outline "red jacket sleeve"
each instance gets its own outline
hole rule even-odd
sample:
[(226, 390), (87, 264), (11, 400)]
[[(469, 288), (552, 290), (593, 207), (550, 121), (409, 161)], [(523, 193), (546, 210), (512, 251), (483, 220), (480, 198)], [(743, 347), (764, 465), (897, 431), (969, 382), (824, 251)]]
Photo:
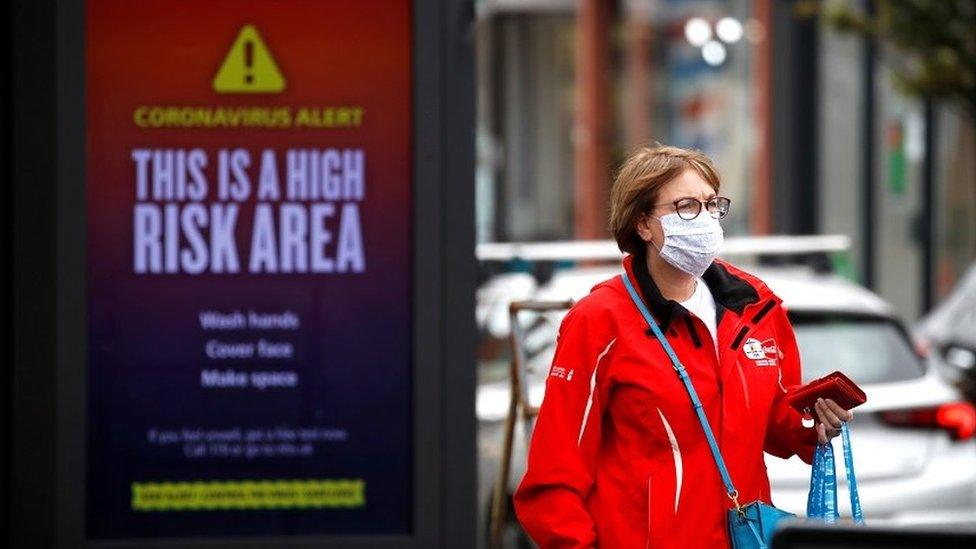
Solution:
[(801, 360), (794, 332), (784, 309), (780, 307), (777, 312), (777, 318), (770, 320), (776, 322), (776, 338), (780, 353), (780, 389), (772, 405), (765, 442), (765, 451), (773, 455), (786, 459), (795, 454), (808, 464), (812, 464), (813, 454), (817, 441), (816, 429), (802, 426), (802, 415), (788, 404), (785, 397), (790, 388), (801, 384)]
[(605, 405), (605, 373), (615, 341), (610, 319), (588, 305), (584, 299), (566, 315), (560, 327), (555, 354), (546, 385), (545, 395), (533, 433), (529, 452), (527, 472), (514, 496), (515, 511), (523, 527), (533, 540), (543, 548), (594, 547), (596, 537), (593, 520), (584, 503), (594, 482), (594, 464), (601, 437), (601, 419)]

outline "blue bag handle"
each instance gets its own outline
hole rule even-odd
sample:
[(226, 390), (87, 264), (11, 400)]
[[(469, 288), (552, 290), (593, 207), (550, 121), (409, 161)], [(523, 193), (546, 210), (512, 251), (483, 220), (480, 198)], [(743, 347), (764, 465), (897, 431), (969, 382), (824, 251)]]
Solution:
[(854, 470), (853, 458), (848, 427), (846, 422), (843, 422), (841, 428), (846, 475), (848, 484), (853, 519), (856, 524), (864, 524), (862, 509), (860, 503), (857, 482)]
[[(740, 512), (742, 508), (738, 501), (738, 492), (734, 486), (704, 412), (702, 404), (685, 369), (678, 358), (628, 277), (624, 275), (620, 275), (632, 300), (664, 349), (690, 397), (694, 409), (707, 439), (714, 460), (718, 468), (728, 496)], [(750, 524), (750, 528), (756, 529)]]
[[(807, 512), (808, 517), (821, 519), (830, 524), (835, 523), (839, 517), (837, 498), (836, 469), (832, 443), (817, 446), (815, 450)], [(841, 431), (843, 446), (845, 466), (849, 489), (853, 520), (855, 524), (864, 524), (863, 515), (859, 500), (859, 496), (854, 468), (848, 427), (846, 423), (842, 423)]]
[(822, 502), (823, 512), (823, 518), (830, 524), (836, 523), (838, 516), (837, 487), (836, 476), (836, 468), (834, 456), (833, 445), (829, 443), (817, 448), (822, 449), (823, 457), (824, 474), (822, 478), (823, 482), (823, 498)]
[(811, 518), (823, 518), (824, 484), (824, 448), (818, 444), (815, 448), (813, 456), (813, 461), (811, 471), (811, 479), (807, 505), (807, 516)]

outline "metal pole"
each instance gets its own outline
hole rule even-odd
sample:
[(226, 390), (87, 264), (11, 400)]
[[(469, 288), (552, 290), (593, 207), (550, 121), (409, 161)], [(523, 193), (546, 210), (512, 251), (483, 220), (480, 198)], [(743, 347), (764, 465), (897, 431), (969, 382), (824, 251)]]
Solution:
[(769, 234), (771, 230), (771, 222), (772, 152), (772, 122), (771, 115), (772, 103), (773, 21), (771, 0), (754, 0), (754, 15), (763, 30), (763, 36), (754, 47), (753, 79), (754, 97), (753, 106), (757, 136), (757, 145), (753, 161), (755, 174), (750, 197), (750, 226), (752, 234), (759, 235)]
[(627, 40), (627, 72), (628, 90), (626, 119), (627, 129), (627, 146), (632, 149), (646, 142), (651, 136), (650, 120), (653, 103), (651, 50), (652, 44), (652, 29), (649, 15), (645, 12), (648, 8), (630, 1), (627, 16), (628, 35)]
[[(863, 282), (870, 290), (876, 287), (875, 271), (876, 256), (875, 230), (878, 220), (877, 210), (875, 206), (874, 191), (876, 147), (875, 130), (875, 104), (876, 100), (875, 83), (875, 60), (876, 44), (873, 38), (865, 37), (862, 84), (862, 94), (864, 102), (862, 124), (863, 148), (861, 181), (862, 197), (861, 196), (863, 255)], [(868, 0), (865, 7), (869, 14), (874, 14), (874, 4), (872, 0)]]
[(919, 218), (922, 251), (921, 270), (921, 280), (922, 314), (926, 313), (932, 308), (934, 299), (934, 276), (936, 253), (935, 217), (937, 213), (935, 206), (935, 174), (936, 152), (935, 138), (937, 129), (937, 118), (934, 101), (930, 98), (924, 98), (924, 155), (922, 181), (922, 203)]
[(580, 239), (597, 238), (606, 235), (605, 218), (609, 162), (609, 134), (610, 120), (609, 97), (609, 13), (610, 3), (606, 0), (578, 0), (576, 26), (576, 116), (574, 136), (575, 144), (575, 238)]

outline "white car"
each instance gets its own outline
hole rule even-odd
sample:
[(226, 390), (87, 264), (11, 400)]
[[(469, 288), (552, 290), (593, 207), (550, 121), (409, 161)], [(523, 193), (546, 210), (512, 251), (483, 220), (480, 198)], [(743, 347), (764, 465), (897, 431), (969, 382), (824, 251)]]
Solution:
[(976, 399), (976, 263), (973, 263), (962, 276), (950, 295), (918, 322), (915, 329), (916, 343), (925, 350), (938, 371), (969, 395), (970, 400)]
[[(903, 324), (898, 320), (887, 303), (868, 290), (842, 278), (801, 267), (754, 268), (743, 266), (766, 282), (784, 301), (798, 339), (805, 382), (840, 369), (864, 389), (869, 401), (857, 409), (850, 430), (861, 503), (866, 520), (873, 523), (945, 525), (976, 522), (976, 411), (960, 394), (916, 354)], [(489, 500), (497, 469), (502, 423), (508, 407), (508, 384), (502, 379), (480, 384), (477, 397), (482, 503)], [(810, 478), (810, 466), (795, 457), (788, 460), (766, 455), (774, 505), (804, 517)], [(530, 400), (542, 402), (545, 375), (551, 360), (555, 335), (561, 314), (533, 318), (525, 339), (529, 340)], [(573, 268), (558, 272), (533, 296), (540, 300), (581, 299), (599, 282), (622, 272), (620, 267)], [(835, 439), (841, 512), (850, 517), (840, 441)], [(516, 487), (525, 467), (525, 443), (515, 449), (509, 492)], [(516, 432), (516, 442), (528, 439)]]
[[(840, 279), (818, 275), (786, 276), (770, 272), (759, 276), (783, 299), (794, 327), (801, 355), (805, 381), (841, 369), (865, 390), (869, 401), (855, 411), (855, 419), (850, 425), (852, 448), (864, 518), (875, 524), (910, 525), (976, 524), (976, 410), (915, 351), (904, 325), (894, 316), (889, 305), (870, 291)], [(765, 456), (775, 505), (801, 515), (805, 513), (811, 468), (796, 457), (786, 460)], [(838, 467), (839, 503), (843, 516), (851, 516), (839, 440), (835, 440)]]

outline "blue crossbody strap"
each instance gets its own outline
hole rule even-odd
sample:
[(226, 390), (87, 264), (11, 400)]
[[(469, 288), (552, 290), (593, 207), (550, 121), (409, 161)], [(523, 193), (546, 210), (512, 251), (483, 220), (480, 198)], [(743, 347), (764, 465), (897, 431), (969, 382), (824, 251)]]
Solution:
[(669, 357), (691, 400), (695, 411), (710, 447), (711, 452), (725, 486), (728, 496), (739, 509), (738, 493), (734, 486), (704, 412), (702, 404), (685, 369), (631, 282), (627, 275), (620, 275), (631, 298)]

